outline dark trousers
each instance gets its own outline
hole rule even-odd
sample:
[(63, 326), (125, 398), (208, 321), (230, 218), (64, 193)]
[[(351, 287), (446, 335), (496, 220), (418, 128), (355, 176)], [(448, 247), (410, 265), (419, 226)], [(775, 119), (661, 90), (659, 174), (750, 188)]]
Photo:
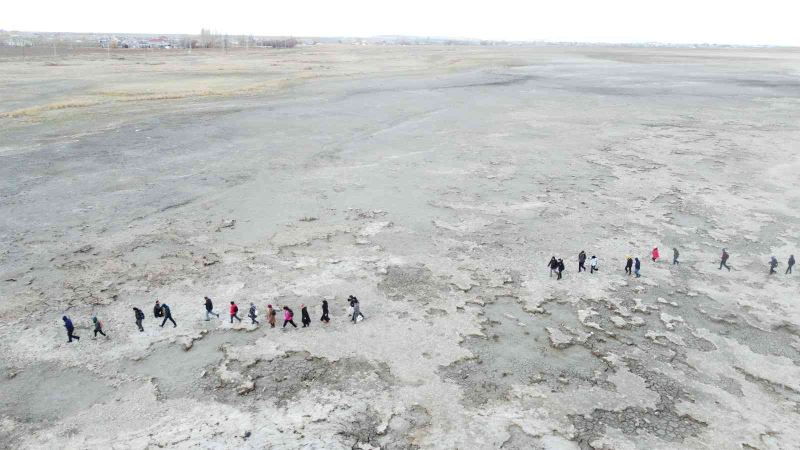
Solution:
[(165, 316), (162, 322), (161, 327), (163, 327), (166, 323), (168, 320), (172, 322), (175, 328), (177, 326), (176, 322), (174, 320), (171, 315), (169, 315)]
[(563, 271), (559, 270), (557, 272), (557, 280), (563, 279), (562, 278), (562, 272)]
[(241, 320), (238, 316), (237, 314), (231, 314), (230, 317), (230, 323), (233, 323), (234, 318), (240, 322), (241, 322)]
[(144, 330), (142, 324), (142, 319), (137, 319), (136, 322), (136, 324), (140, 332), (143, 332)]
[(676, 256), (673, 260), (673, 265), (675, 265), (679, 264), (678, 258)]
[(792, 267), (794, 267), (790, 265), (785, 272), (785, 274), (791, 274), (792, 272)]
[(595, 266), (590, 266), (590, 273), (595, 273), (593, 272), (599, 270), (594, 267)]
[(68, 342), (72, 342), (74, 340), (72, 339), (79, 340), (80, 338), (80, 337), (76, 335), (72, 334), (74, 333), (74, 330), (70, 329), (68, 331), (67, 329), (68, 337)]
[(584, 271), (586, 271), (585, 264), (585, 262), (579, 262), (579, 272)]
[(726, 261), (724, 260), (720, 262), (720, 264), (719, 268), (721, 271), (722, 267), (725, 267), (729, 271), (731, 270), (729, 266), (728, 266)]
[(328, 311), (324, 311), (322, 315), (320, 320), (327, 323), (328, 322), (330, 321)]
[(288, 320), (284, 320), (284, 322), (283, 327), (285, 328), (287, 324), (291, 324), (293, 327), (297, 328), (297, 326), (294, 322), (294, 321), (290, 319)]
[(632, 271), (632, 270), (631, 266), (626, 266), (625, 269), (626, 274), (631, 275)]
[(106, 334), (100, 329), (94, 329), (94, 337), (96, 337), (98, 333), (99, 333), (104, 336), (106, 336)]
[(260, 323), (256, 320), (256, 316), (249, 316), (249, 317), (251, 320), (251, 324), (256, 324)]

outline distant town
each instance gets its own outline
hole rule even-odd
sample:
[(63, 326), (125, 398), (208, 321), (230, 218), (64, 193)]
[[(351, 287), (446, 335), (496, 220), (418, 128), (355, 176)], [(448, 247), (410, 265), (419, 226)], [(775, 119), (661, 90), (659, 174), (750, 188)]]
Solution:
[(354, 37), (307, 37), (236, 35), (222, 33), (208, 29), (201, 29), (198, 35), (112, 33), (76, 33), (12, 31), (0, 29), (0, 47), (41, 47), (77, 49), (81, 48), (118, 49), (189, 49), (216, 48), (220, 49), (239, 48), (292, 48), (298, 46), (314, 45), (320, 43), (358, 45), (481, 45), (485, 46), (500, 45), (552, 45), (565, 46), (604, 45), (642, 47), (741, 47), (736, 45), (698, 44), (679, 44), (652, 42), (623, 44), (537, 41), (508, 41), (469, 39), (458, 39), (441, 37), (393, 36)]

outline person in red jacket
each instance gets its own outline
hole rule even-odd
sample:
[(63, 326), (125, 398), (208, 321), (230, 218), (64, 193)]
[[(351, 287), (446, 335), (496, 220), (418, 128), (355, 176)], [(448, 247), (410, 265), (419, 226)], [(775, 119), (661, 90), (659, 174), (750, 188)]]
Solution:
[(652, 261), (655, 262), (659, 257), (659, 251), (657, 247), (654, 247), (652, 251)]
[(238, 307), (233, 300), (230, 303), (230, 322), (233, 323), (234, 318), (240, 322), (241, 322), (241, 319), (237, 316), (238, 311)]

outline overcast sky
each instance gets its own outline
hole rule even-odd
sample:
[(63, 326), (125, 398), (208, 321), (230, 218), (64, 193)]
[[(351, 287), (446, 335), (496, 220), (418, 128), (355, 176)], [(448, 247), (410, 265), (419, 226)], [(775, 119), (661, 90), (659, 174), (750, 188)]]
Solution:
[(480, 38), (484, 39), (607, 42), (644, 42), (800, 45), (800, 0), (562, 0), (534, 1), (486, 0), (479, 2), (464, 0), (369, 0), (267, 0), (256, 2), (194, 0), (190, 2), (163, 0), (116, 1), (112, 0), (7, 0), (0, 7), (0, 30), (196, 34), (203, 27), (229, 34), (316, 36), (352, 36), (401, 35)]

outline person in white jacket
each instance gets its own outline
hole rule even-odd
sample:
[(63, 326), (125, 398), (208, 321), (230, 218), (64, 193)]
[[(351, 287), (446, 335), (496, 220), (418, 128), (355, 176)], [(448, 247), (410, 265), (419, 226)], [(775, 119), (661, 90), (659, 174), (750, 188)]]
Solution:
[(590, 259), (590, 273), (594, 273), (594, 272), (599, 270), (598, 263), (598, 259), (594, 254)]

